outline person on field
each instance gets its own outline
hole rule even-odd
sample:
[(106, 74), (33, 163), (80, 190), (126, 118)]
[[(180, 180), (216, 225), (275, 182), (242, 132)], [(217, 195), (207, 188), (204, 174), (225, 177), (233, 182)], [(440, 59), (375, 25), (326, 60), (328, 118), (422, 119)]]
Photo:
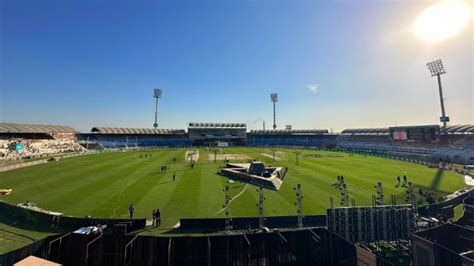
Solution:
[(161, 226), (161, 214), (159, 209), (158, 208), (155, 214), (156, 216), (155, 215), (156, 219), (155, 217), (156, 221), (156, 225), (157, 227)]
[(400, 180), (401, 182), (400, 176), (397, 176), (397, 188), (400, 184)]
[(130, 219), (134, 218), (133, 217), (134, 211), (135, 211), (135, 207), (133, 203), (129, 206)]
[(154, 227), (156, 220), (156, 211), (157, 210), (153, 209), (152, 214), (152, 224)]
[(175, 182), (176, 174), (174, 172), (173, 177), (173, 182)]

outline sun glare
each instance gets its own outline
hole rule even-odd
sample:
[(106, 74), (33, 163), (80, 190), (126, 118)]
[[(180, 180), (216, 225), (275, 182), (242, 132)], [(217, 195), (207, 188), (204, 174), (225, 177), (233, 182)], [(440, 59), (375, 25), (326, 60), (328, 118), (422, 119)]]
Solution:
[(450, 1), (448, 2), (441, 2), (430, 7), (421, 13), (416, 20), (413, 27), (414, 33), (421, 39), (431, 42), (437, 42), (451, 37), (462, 31), (469, 23), (471, 16), (471, 10), (469, 6), (460, 2)]

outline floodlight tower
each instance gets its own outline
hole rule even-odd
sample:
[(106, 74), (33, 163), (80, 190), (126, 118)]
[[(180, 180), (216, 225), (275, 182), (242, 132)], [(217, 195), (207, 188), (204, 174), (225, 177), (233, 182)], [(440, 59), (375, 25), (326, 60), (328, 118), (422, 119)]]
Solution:
[(154, 98), (156, 99), (155, 112), (155, 121), (153, 125), (154, 128), (156, 129), (158, 126), (157, 120), (158, 106), (158, 100), (161, 98), (162, 94), (162, 89), (155, 88), (154, 91)]
[(427, 66), (431, 73), (432, 77), (436, 76), (437, 78), (439, 90), (440, 100), (442, 115), (440, 118), (440, 122), (444, 123), (443, 124), (443, 131), (445, 134), (446, 130), (447, 122), (449, 122), (449, 116), (446, 116), (445, 112), (444, 101), (442, 90), (441, 79), (441, 75), (446, 73), (446, 72), (442, 63), (441, 59), (440, 59), (427, 63)]
[(278, 100), (278, 95), (277, 93), (273, 93), (269, 96), (271, 96), (271, 100), (273, 104), (273, 129), (275, 130), (277, 126), (276, 125), (276, 115), (275, 108), (276, 104), (275, 104)]

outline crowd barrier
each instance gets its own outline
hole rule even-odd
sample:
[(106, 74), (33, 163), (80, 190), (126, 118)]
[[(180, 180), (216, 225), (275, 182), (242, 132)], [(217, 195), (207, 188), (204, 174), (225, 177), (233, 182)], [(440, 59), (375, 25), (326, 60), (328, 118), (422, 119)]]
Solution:
[(3, 172), (17, 169), (31, 166), (40, 164), (47, 163), (48, 161), (47, 159), (43, 159), (41, 160), (37, 160), (25, 162), (15, 163), (17, 164), (12, 164), (0, 167), (0, 172)]

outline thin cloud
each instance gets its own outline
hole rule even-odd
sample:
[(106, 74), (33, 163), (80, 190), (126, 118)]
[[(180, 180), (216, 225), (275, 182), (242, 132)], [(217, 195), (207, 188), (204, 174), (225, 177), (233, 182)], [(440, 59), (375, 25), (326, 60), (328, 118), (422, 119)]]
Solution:
[(306, 87), (311, 93), (316, 94), (319, 90), (319, 85), (315, 84), (309, 84), (311, 85), (307, 85)]

